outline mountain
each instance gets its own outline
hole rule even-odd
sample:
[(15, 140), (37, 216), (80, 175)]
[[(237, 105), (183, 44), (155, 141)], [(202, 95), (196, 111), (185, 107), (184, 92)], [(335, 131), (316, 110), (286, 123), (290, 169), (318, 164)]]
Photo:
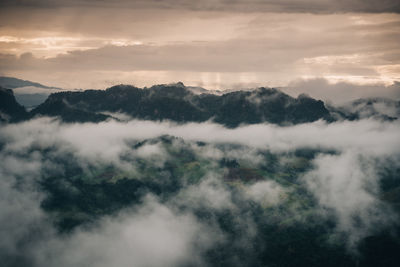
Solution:
[(23, 120), (27, 118), (28, 118), (28, 114), (24, 108), (24, 107), (17, 103), (17, 102), (11, 89), (7, 89), (0, 87), (0, 122), (14, 122)]
[[(400, 261), (400, 171), (397, 121), (386, 124), (375, 121), (333, 123), (326, 127), (316, 124), (287, 127), (263, 125), (234, 129), (203, 124), (205, 134), (198, 134), (199, 127), (144, 122), (120, 123), (113, 121), (89, 125), (61, 123), (51, 118), (0, 127), (0, 202), (3, 239), (12, 244), (0, 248), (0, 259), (6, 266), (51, 266), (70, 266), (74, 259), (90, 255), (88, 264), (77, 261), (77, 266), (91, 266), (103, 261), (108, 265), (119, 266), (121, 262), (133, 263), (123, 255), (145, 246), (147, 256), (161, 249), (163, 257), (172, 243), (198, 261), (169, 264), (176, 266), (350, 266), (398, 266)], [(121, 85), (104, 90), (88, 90), (80, 92), (61, 92), (50, 95), (46, 101), (28, 114), (15, 100), (12, 90), (0, 88), (0, 109), (7, 122), (11, 116), (22, 119), (37, 115), (58, 116), (67, 122), (96, 122), (106, 120), (116, 112), (137, 118), (153, 120), (171, 119), (178, 122), (211, 120), (232, 127), (245, 123), (270, 122), (283, 125), (323, 119), (331, 121), (335, 115), (338, 119), (384, 115), (391, 121), (398, 110), (398, 102), (385, 99), (362, 99), (330, 111), (323, 102), (304, 95), (293, 98), (276, 89), (265, 88), (214, 95), (207, 92), (195, 94), (181, 83), (143, 88)], [(45, 264), (36, 264), (37, 259), (46, 250)], [(110, 249), (115, 261), (102, 260), (101, 254), (109, 255)], [(369, 138), (359, 138), (366, 130)]]
[(280, 124), (294, 124), (315, 121), (319, 119), (332, 120), (329, 112), (322, 101), (313, 99), (305, 95), (294, 98), (276, 89), (268, 88), (261, 88), (251, 91), (238, 91), (220, 95), (204, 93), (196, 94), (181, 83), (165, 85), (157, 85), (143, 89), (127, 85), (119, 85), (103, 90), (88, 90), (81, 92), (60, 92), (51, 94), (45, 102), (32, 111), (32, 115), (60, 116), (65, 121), (98, 121), (107, 119), (109, 117), (101, 113), (114, 112), (126, 113), (134, 118), (152, 120), (170, 120), (178, 122), (199, 122), (211, 120), (229, 127), (236, 127), (242, 124), (251, 124), (265, 122)]
[[(303, 94), (295, 98), (290, 96), (275, 88), (260, 88), (252, 90), (222, 92), (224, 91), (209, 91), (200, 87), (188, 87), (180, 82), (175, 84), (157, 85), (143, 89), (128, 85), (117, 85), (104, 90), (66, 91), (53, 93), (47, 92), (24, 94), (31, 87), (25, 87), (23, 91), (14, 92), (13, 101), (1, 103), (2, 110), (9, 110), (10, 105), (20, 106), (16, 101), (28, 107), (35, 107), (30, 113), (30, 117), (37, 116), (57, 116), (66, 122), (97, 122), (106, 120), (112, 117), (117, 113), (125, 114), (133, 118), (158, 121), (169, 120), (181, 123), (186, 122), (202, 122), (210, 120), (228, 127), (236, 127), (242, 124), (253, 124), (266, 122), (281, 125), (286, 125), (310, 122), (322, 119), (327, 121), (342, 120), (353, 120), (371, 118), (382, 120), (397, 120), (400, 116), (400, 101), (382, 98), (375, 98), (359, 99), (340, 106), (325, 105), (321, 100), (317, 100)], [(7, 112), (2, 111), (3, 121), (17, 121), (27, 117), (21, 110), (15, 118), (15, 114), (10, 117)], [(0, 77), (4, 80), (28, 82), (13, 78)], [(48, 91), (46, 86), (40, 90)], [(14, 88), (18, 90), (24, 88)]]
[(29, 81), (11, 77), (7, 77), (1, 76), (0, 79), (0, 86), (6, 88), (12, 89), (16, 88), (23, 87), (31, 86), (46, 89), (61, 89), (56, 87), (51, 87), (43, 85), (39, 83)]

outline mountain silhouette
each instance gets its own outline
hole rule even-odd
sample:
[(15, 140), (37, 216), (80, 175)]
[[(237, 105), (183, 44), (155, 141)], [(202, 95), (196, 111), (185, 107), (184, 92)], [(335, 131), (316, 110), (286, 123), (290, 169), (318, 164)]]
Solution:
[(294, 98), (276, 89), (263, 87), (252, 91), (237, 91), (221, 95), (202, 93), (197, 95), (181, 83), (165, 85), (157, 85), (143, 89), (127, 85), (119, 85), (103, 90), (88, 90), (80, 92), (60, 92), (51, 94), (46, 101), (32, 111), (33, 115), (59, 116), (63, 121), (72, 122), (100, 121), (107, 119), (108, 115), (100, 114), (104, 112), (119, 112), (127, 114), (134, 118), (150, 120), (171, 120), (177, 122), (200, 122), (211, 120), (229, 127), (236, 127), (241, 124), (252, 124), (264, 122), (279, 124), (295, 124), (315, 121), (320, 119), (333, 120), (329, 112), (322, 101), (304, 95)]

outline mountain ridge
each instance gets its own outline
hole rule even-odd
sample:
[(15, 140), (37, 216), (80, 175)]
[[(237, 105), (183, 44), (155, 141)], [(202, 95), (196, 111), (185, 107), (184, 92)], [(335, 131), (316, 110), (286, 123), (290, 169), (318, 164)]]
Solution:
[[(323, 102), (304, 95), (294, 98), (276, 89), (261, 87), (253, 91), (237, 91), (219, 95), (203, 93), (197, 95), (181, 83), (165, 85), (156, 85), (143, 89), (128, 85), (117, 85), (104, 90), (87, 90), (80, 92), (60, 92), (51, 94), (46, 101), (32, 111), (32, 115), (45, 115), (60, 116), (63, 120), (71, 122), (76, 121), (96, 121), (106, 119), (106, 117), (101, 118), (93, 115), (100, 112), (122, 112), (139, 119), (160, 120), (170, 120), (178, 122), (200, 122), (211, 120), (229, 127), (236, 127), (242, 124), (251, 124), (265, 122), (280, 124), (294, 124), (314, 121), (319, 119), (332, 120), (330, 115)], [(75, 119), (68, 115), (68, 112), (78, 112), (82, 115)]]
[(3, 101), (2, 106), (14, 106), (11, 110), (20, 110), (15, 114), (7, 114), (8, 111), (3, 111), (3, 122), (15, 122), (39, 116), (59, 117), (63, 122), (99, 122), (115, 117), (111, 114), (122, 113), (133, 119), (162, 121), (167, 119), (178, 123), (211, 121), (232, 128), (245, 124), (270, 123), (281, 125), (289, 125), (324, 120), (328, 122), (339, 120), (353, 120), (367, 118), (373, 118), (383, 120), (395, 120), (399, 118), (400, 110), (400, 101), (381, 98), (359, 99), (342, 106), (334, 106), (313, 98), (305, 94), (301, 94), (297, 97), (293, 97), (275, 88), (260, 87), (253, 90), (234, 91), (217, 94), (210, 92), (203, 88), (197, 88), (193, 92), (193, 87), (185, 86), (182, 82), (171, 84), (160, 84), (142, 88), (122, 84), (113, 86), (103, 90), (90, 89), (82, 91), (64, 91), (51, 93), (46, 100), (28, 113), (25, 109), (23, 116), (19, 103), (9, 97), (14, 93), (8, 89), (3, 89), (9, 99), (8, 103)]

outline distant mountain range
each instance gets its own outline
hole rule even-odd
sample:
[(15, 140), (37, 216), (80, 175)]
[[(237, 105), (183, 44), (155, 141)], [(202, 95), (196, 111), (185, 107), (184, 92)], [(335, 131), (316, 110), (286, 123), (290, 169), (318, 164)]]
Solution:
[(316, 121), (321, 119), (330, 122), (342, 119), (347, 119), (351, 120), (370, 117), (388, 120), (396, 120), (400, 113), (400, 102), (386, 99), (369, 99), (357, 100), (346, 106), (339, 107), (327, 106), (323, 101), (314, 99), (306, 95), (301, 95), (296, 98), (290, 96), (277, 89), (263, 87), (249, 91), (237, 91), (226, 93), (213, 94), (202, 88), (187, 87), (181, 82), (175, 84), (157, 85), (144, 89), (126, 85), (119, 85), (103, 90), (69, 91), (53, 93), (40, 105), (28, 112), (16, 102), (10, 90), (2, 89), (1, 93), (6, 96), (9, 101), (1, 104), (0, 109), (3, 120), (13, 122), (31, 118), (37, 116), (56, 116), (67, 122), (97, 122), (107, 120), (117, 113), (121, 113), (132, 118), (157, 121), (168, 120), (174, 121), (179, 123), (212, 121), (228, 127), (236, 127), (242, 124), (255, 124), (265, 122), (282, 125), (296, 124)]
[(56, 87), (52, 87), (44, 85), (39, 83), (21, 79), (10, 77), (0, 77), (0, 87), (11, 89), (13, 89), (14, 95), (17, 101), (22, 105), (28, 108), (34, 107), (44, 102), (51, 93), (58, 91), (63, 89)]
[(32, 87), (36, 87), (46, 89), (60, 89), (62, 88), (46, 86), (39, 83), (34, 82), (26, 80), (19, 79), (17, 78), (0, 76), (0, 86), (4, 88), (12, 89), (16, 88), (32, 86)]

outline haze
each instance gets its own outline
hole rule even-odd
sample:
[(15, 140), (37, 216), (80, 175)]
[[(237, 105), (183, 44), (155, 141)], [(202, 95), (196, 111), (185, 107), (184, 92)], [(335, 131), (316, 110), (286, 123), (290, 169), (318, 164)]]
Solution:
[[(340, 83), (354, 87), (367, 85), (370, 89), (359, 88), (347, 95), (354, 97), (378, 96), (399, 97), (399, 86), (394, 83), (400, 79), (400, 5), (397, 0), (381, 1), (345, 1), (309, 0), (261, 1), (249, 0), (226, 1), (218, 0), (196, 1), (170, 0), (166, 1), (103, 1), (67, 1), (31, 0), (19, 1), (3, 0), (0, 4), (0, 75), (21, 78), (69, 89), (80, 88), (91, 88), (102, 89), (120, 83), (142, 86), (180, 81), (193, 86), (200, 86), (210, 89), (250, 88), (259, 86), (284, 87), (296, 87), (291, 92), (305, 91), (319, 97), (324, 97), (331, 86)], [(317, 77), (320, 81), (318, 90), (309, 89)], [(339, 92), (329, 93), (330, 100), (337, 100)]]

